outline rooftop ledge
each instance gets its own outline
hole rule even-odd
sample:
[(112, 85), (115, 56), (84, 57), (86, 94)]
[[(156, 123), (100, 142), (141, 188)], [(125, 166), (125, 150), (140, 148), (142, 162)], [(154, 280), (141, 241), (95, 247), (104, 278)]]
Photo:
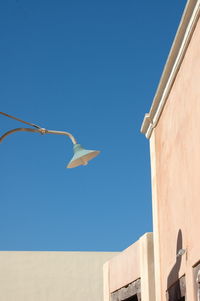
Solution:
[(163, 71), (156, 93), (154, 97), (152, 105), (149, 113), (145, 114), (145, 116), (141, 127), (141, 131), (146, 137), (148, 139), (150, 138), (153, 130), (157, 124), (161, 115), (171, 89), (185, 54), (191, 38), (200, 15), (200, 0), (188, 0), (182, 17), (174, 40)]

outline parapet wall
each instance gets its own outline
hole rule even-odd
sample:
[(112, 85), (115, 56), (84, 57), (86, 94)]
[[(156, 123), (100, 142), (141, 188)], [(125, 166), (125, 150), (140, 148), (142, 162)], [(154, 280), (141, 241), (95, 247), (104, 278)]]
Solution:
[[(155, 297), (154, 292), (155, 294), (154, 271), (154, 266), (153, 243), (153, 233), (145, 233), (139, 240), (104, 264), (104, 301), (108, 301), (121, 300), (133, 296), (130, 294), (136, 294), (139, 301), (140, 299), (147, 301), (154, 301)], [(121, 296), (124, 294), (124, 297)]]

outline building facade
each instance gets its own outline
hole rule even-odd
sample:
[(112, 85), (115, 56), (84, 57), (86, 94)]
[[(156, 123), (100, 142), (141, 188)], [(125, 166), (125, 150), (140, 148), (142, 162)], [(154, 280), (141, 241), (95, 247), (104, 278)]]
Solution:
[(164, 70), (150, 111), (144, 118), (141, 130), (150, 141), (152, 184), (153, 222), (155, 262), (156, 301), (162, 301), (167, 300), (172, 301), (181, 300), (200, 301), (200, 295), (200, 223), (200, 99), (200, 1), (194, 0), (189, 0), (187, 4)]
[(155, 293), (154, 270), (153, 240), (153, 233), (147, 233), (140, 238), (140, 239), (123, 251), (108, 261), (104, 265), (104, 301), (139, 301), (143, 300), (148, 301), (155, 301)]

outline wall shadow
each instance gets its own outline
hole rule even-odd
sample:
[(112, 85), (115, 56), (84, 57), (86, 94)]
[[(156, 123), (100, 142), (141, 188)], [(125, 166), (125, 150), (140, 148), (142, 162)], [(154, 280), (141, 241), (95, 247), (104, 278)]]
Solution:
[(181, 290), (181, 286), (179, 278), (179, 271), (181, 266), (182, 256), (177, 256), (178, 253), (181, 248), (182, 250), (182, 231), (179, 229), (177, 237), (176, 251), (175, 258), (175, 263), (172, 268), (168, 276), (167, 281), (167, 300), (170, 301), (181, 301), (186, 299), (182, 296)]

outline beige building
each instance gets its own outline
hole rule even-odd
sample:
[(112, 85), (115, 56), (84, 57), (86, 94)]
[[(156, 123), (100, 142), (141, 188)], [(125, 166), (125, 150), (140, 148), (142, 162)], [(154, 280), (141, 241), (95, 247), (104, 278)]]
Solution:
[(5, 251), (7, 252), (0, 252), (0, 300), (3, 301), (103, 301), (103, 264), (112, 257), (118, 253), (114, 252), (20, 252)]
[(180, 300), (196, 301), (200, 299), (200, 262), (200, 163), (200, 18), (200, 0), (189, 0), (187, 4), (166, 64), (149, 113), (145, 117), (141, 130), (150, 141), (152, 184), (153, 219), (155, 263), (156, 301), (163, 301), (167, 299), (171, 301)]
[(152, 233), (148, 233), (143, 235), (139, 240), (117, 255), (104, 264), (104, 301), (138, 301), (142, 300), (147, 301), (155, 301), (155, 294), (154, 271), (153, 241), (153, 237)]

